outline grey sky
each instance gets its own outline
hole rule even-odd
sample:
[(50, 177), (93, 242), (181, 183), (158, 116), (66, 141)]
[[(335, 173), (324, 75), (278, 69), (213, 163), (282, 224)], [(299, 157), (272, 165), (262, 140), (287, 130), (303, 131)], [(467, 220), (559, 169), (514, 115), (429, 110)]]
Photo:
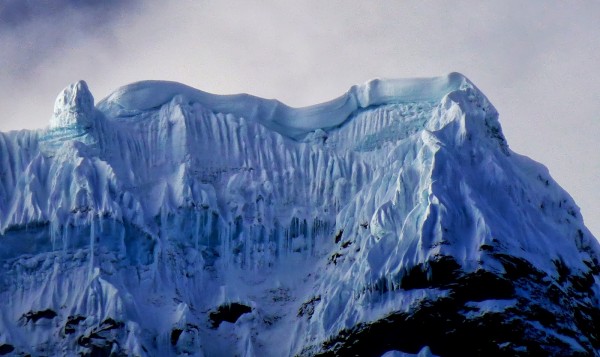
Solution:
[(600, 238), (600, 191), (596, 187), (600, 174), (600, 151), (596, 142), (600, 135), (600, 20), (600, 2), (524, 1), (380, 1), (362, 2), (340, 1), (210, 1), (170, 0), (150, 2), (130, 1), (56, 1), (0, 0), (0, 130), (43, 127), (48, 123), (55, 97), (64, 86), (79, 79), (86, 79), (97, 101), (117, 87), (136, 80), (149, 79), (175, 80), (215, 94), (246, 92), (263, 97), (276, 98), (295, 106), (314, 104), (338, 96), (352, 85), (376, 77), (397, 77), (434, 76), (456, 71), (464, 73), (485, 93), (499, 110), (504, 131), (512, 149), (547, 165), (554, 178), (574, 196), (590, 229)]

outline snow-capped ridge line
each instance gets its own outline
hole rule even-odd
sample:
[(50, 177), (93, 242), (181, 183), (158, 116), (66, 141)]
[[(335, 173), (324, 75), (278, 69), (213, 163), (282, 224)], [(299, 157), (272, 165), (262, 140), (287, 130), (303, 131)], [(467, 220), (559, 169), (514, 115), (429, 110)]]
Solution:
[(600, 246), (585, 226), (574, 200), (551, 178), (547, 168), (511, 152), (503, 136), (496, 109), (480, 91), (461, 74), (426, 79), (374, 80), (353, 87), (335, 100), (303, 108), (292, 108), (282, 103), (245, 94), (225, 96), (211, 94), (174, 82), (146, 81), (123, 86), (97, 105), (84, 80), (70, 85), (59, 94), (48, 129), (0, 134), (0, 300), (9, 302), (0, 309), (0, 350), (17, 355), (108, 354), (147, 356), (223, 355), (268, 356), (383, 355), (393, 350), (432, 355), (517, 355), (525, 353), (545, 355), (600, 354), (600, 340), (596, 321), (600, 320)]
[(274, 99), (265, 99), (247, 94), (219, 95), (208, 93), (176, 82), (162, 81), (146, 81), (136, 82), (119, 88), (96, 105), (107, 117), (116, 118), (133, 116), (149, 110), (156, 109), (170, 101), (178, 94), (193, 102), (197, 102), (213, 112), (228, 114), (259, 122), (263, 125), (282, 134), (295, 139), (300, 139), (308, 133), (318, 129), (328, 129), (342, 125), (352, 114), (361, 109), (373, 106), (396, 103), (425, 101), (436, 102), (454, 91), (475, 87), (464, 75), (455, 72), (442, 77), (403, 79), (373, 79), (361, 85), (354, 85), (346, 93), (332, 100), (318, 104), (299, 108), (294, 108)]

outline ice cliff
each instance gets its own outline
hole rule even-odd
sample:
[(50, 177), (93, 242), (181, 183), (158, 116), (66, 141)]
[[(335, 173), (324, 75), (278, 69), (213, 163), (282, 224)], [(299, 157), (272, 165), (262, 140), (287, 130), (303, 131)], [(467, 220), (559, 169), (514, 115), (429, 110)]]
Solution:
[(175, 82), (143, 81), (120, 88), (97, 104), (84, 81), (69, 86), (58, 96), (48, 129), (0, 133), (0, 354), (63, 355), (215, 356), (412, 355), (600, 355), (600, 250), (571, 197), (554, 182), (545, 167), (511, 151), (504, 138), (494, 106), (465, 76), (454, 73), (434, 79), (372, 80), (331, 101), (306, 108), (292, 108), (280, 102), (246, 95), (216, 96)]

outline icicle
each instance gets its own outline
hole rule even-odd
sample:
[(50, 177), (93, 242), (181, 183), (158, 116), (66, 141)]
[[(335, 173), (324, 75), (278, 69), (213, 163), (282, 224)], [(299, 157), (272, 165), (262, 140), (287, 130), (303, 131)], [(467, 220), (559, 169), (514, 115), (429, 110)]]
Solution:
[(215, 244), (213, 245), (210, 238), (212, 237), (213, 216), (212, 212), (208, 211), (206, 213), (206, 220), (204, 232), (204, 236), (207, 237), (207, 244), (209, 247), (213, 247), (217, 245)]
[(196, 210), (195, 213), (196, 218), (195, 222), (195, 226), (193, 232), (195, 249), (198, 250), (199, 246), (199, 240), (200, 232), (201, 224), (200, 226), (201, 216), (201, 212), (198, 210)]
[(90, 249), (89, 264), (89, 277), (91, 278), (93, 273), (94, 263), (95, 241), (96, 238), (95, 233), (95, 222), (94, 217), (92, 214), (90, 225), (90, 246), (89, 251)]
[(220, 227), (219, 232), (219, 238), (222, 243), (221, 257), (223, 266), (229, 266), (231, 262), (231, 248), (234, 231), (232, 228), (232, 224), (230, 221), (226, 226), (224, 225)]
[(308, 257), (312, 257), (313, 245), (313, 240), (315, 229), (315, 222), (313, 221), (312, 227), (308, 228), (308, 224), (307, 227), (306, 231), (307, 247), (307, 253)]
[(251, 336), (249, 333), (247, 336), (246, 345), (245, 343), (244, 357), (255, 357), (255, 354), (252, 341)]
[(166, 234), (167, 229), (167, 225), (168, 215), (167, 210), (164, 203), (161, 207), (160, 214), (160, 227), (159, 229), (161, 241), (167, 239), (167, 232)]
[(50, 237), (52, 246), (52, 250), (55, 250), (55, 248), (57, 237), (59, 233), (58, 230), (59, 226), (57, 222), (56, 223), (57, 219), (53, 219), (50, 224)]
[(240, 268), (244, 268), (248, 266), (249, 256), (249, 249), (251, 238), (253, 234), (253, 230), (252, 226), (249, 226), (247, 231), (240, 235), (243, 241), (243, 255)]
[(62, 242), (62, 247), (63, 245), (62, 253), (63, 259), (66, 255), (67, 251), (69, 247), (69, 236), (70, 238), (69, 225), (67, 224), (63, 227)]
[(120, 227), (120, 240), (122, 256), (125, 257), (127, 256), (127, 247), (125, 241), (126, 237), (126, 233), (125, 226), (123, 225), (121, 226)]

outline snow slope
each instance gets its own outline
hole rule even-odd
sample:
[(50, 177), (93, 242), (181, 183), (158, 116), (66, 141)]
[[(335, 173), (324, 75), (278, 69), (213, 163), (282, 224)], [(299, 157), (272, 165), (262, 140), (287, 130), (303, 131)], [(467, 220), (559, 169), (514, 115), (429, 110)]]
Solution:
[(218, 96), (172, 82), (143, 81), (120, 88), (97, 104), (84, 81), (71, 85), (58, 96), (50, 126), (46, 130), (0, 133), (0, 302), (0, 352), (40, 355), (77, 354), (248, 356), (319, 355), (498, 354), (598, 354), (599, 245), (584, 225), (573, 199), (553, 181), (544, 167), (510, 150), (502, 134), (497, 111), (466, 77), (454, 73), (434, 79), (372, 80), (331, 101), (306, 108), (291, 108), (280, 102), (246, 95)]

